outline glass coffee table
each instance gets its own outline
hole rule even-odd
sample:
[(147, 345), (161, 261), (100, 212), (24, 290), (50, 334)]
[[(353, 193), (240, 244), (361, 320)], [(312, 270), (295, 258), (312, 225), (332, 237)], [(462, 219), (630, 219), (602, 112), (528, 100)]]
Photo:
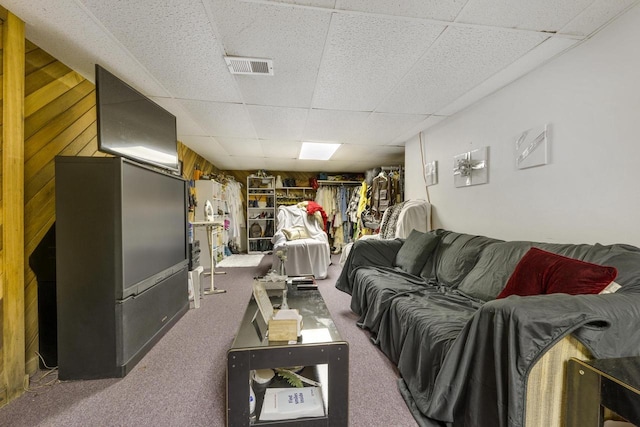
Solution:
[[(348, 426), (349, 344), (341, 338), (319, 291), (315, 290), (298, 290), (289, 283), (287, 297), (289, 308), (298, 310), (303, 319), (301, 335), (296, 342), (289, 341), (271, 342), (265, 336), (266, 328), (252, 295), (233, 343), (227, 354), (227, 426), (269, 425)], [(268, 414), (262, 411), (266, 393), (270, 404), (276, 392), (283, 391), (290, 396), (300, 394), (301, 390), (290, 385), (284, 377), (277, 375), (266, 385), (252, 380), (252, 371), (276, 369), (287, 369), (279, 372), (294, 372), (309, 381), (303, 382), (304, 387), (315, 387), (315, 391), (322, 397), (323, 415), (305, 416), (300, 413), (286, 413)], [(251, 414), (250, 407), (251, 386), (255, 395), (255, 410)], [(276, 307), (281, 301), (281, 297), (271, 297), (271, 301)]]

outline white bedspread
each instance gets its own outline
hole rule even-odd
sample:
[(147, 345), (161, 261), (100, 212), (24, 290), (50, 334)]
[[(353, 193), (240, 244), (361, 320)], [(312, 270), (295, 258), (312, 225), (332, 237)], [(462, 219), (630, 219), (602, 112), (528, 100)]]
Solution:
[[(312, 274), (318, 279), (326, 279), (328, 267), (331, 263), (330, 254), (330, 248), (327, 235), (323, 229), (322, 223), (317, 221), (316, 216), (307, 214), (306, 209), (295, 206), (282, 206), (278, 207), (277, 230), (272, 240), (274, 245), (273, 252), (273, 267), (277, 269), (280, 263), (277, 253), (285, 244), (287, 248), (287, 257), (285, 263), (285, 269), (288, 276), (295, 276)], [(295, 240), (287, 240), (282, 230), (291, 228), (303, 225), (309, 237)]]

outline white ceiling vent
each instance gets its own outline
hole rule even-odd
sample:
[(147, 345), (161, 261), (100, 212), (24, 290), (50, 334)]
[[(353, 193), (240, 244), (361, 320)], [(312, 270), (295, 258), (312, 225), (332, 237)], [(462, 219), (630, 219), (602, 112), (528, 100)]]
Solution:
[(249, 58), (241, 57), (234, 57), (224, 56), (225, 60), (231, 73), (234, 74), (261, 75), (273, 75), (273, 61), (268, 59)]

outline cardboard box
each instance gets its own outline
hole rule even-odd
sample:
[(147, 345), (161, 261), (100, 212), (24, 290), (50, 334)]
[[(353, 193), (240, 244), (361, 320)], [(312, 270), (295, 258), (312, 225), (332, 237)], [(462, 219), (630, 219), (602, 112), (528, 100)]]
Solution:
[(298, 321), (294, 319), (285, 319), (279, 320), (271, 319), (268, 326), (269, 330), (268, 337), (269, 341), (297, 341), (297, 327)]
[(302, 317), (299, 315), (298, 310), (292, 309), (287, 309), (285, 310), (279, 310), (274, 313), (272, 318), (268, 321), (268, 337), (269, 341), (297, 341), (298, 336), (300, 336), (302, 327)]

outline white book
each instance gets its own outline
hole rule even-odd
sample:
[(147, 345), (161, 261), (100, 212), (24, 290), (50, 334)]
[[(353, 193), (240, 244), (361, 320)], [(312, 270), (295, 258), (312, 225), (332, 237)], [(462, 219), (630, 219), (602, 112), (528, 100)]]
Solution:
[(294, 419), (304, 417), (320, 417), (325, 415), (324, 406), (320, 387), (304, 387), (302, 388), (268, 388), (265, 392), (260, 418), (261, 421)]

